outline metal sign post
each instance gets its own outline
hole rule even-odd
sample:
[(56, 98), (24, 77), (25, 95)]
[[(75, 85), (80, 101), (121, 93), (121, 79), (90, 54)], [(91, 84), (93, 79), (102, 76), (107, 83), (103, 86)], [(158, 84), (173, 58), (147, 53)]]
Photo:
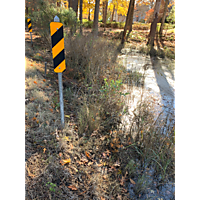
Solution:
[(66, 68), (64, 52), (64, 45), (63, 28), (63, 24), (62, 24), (57, 16), (55, 16), (54, 20), (55, 21), (50, 23), (51, 38), (52, 44), (52, 53), (54, 65), (54, 72), (58, 73), (59, 92), (60, 100), (60, 105), (61, 121), (61, 125), (63, 129), (64, 127), (64, 111), (63, 98), (63, 94), (62, 77), (62, 73)]
[(46, 77), (47, 66), (47, 62), (45, 62), (45, 79)]

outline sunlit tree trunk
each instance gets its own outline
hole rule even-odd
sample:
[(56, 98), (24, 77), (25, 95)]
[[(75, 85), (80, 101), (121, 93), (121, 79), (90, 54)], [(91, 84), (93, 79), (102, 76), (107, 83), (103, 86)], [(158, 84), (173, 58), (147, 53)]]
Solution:
[(126, 21), (124, 29), (122, 36), (121, 44), (123, 45), (126, 39), (126, 33), (128, 29), (129, 31), (129, 32), (127, 36), (127, 39), (129, 35), (132, 30), (132, 26), (133, 18), (134, 10), (135, 0), (130, 0), (128, 11), (126, 19)]
[(115, 9), (115, 5), (114, 5), (112, 14), (111, 19), (111, 23), (113, 21)]
[(157, 24), (158, 20), (158, 16), (161, 3), (161, 0), (156, 0), (156, 3), (154, 11), (154, 15), (153, 20), (151, 24), (150, 33), (149, 33), (147, 45), (151, 46), (150, 47), (150, 49), (152, 49), (154, 45), (154, 39), (155, 37)]
[(93, 33), (96, 35), (98, 35), (98, 22), (99, 8), (100, 0), (96, 0), (95, 5), (94, 19), (93, 24)]
[(162, 38), (163, 32), (164, 24), (166, 17), (167, 8), (169, 3), (169, 0), (166, 0), (165, 3), (165, 5), (162, 18), (161, 24), (159, 32), (160, 41), (163, 46), (163, 44)]

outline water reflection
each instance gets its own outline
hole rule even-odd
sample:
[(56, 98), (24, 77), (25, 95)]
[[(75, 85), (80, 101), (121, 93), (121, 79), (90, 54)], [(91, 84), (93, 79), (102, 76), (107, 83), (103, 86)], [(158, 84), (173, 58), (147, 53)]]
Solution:
[[(159, 113), (163, 111), (163, 117), (165, 117), (169, 114), (174, 116), (175, 104), (175, 88), (174, 61), (165, 59), (161, 59), (153, 57), (148, 56), (144, 56), (140, 54), (135, 52), (130, 53), (121, 55), (118, 58), (122, 65), (125, 66), (127, 71), (133, 71), (131, 72), (137, 71), (143, 74), (145, 73), (145, 80), (144, 89), (133, 86), (132, 80), (127, 80), (127, 84), (129, 89), (130, 90), (125, 92), (132, 92), (127, 99), (127, 104), (129, 107), (129, 114), (132, 115), (132, 112), (137, 105), (137, 104), (141, 99), (141, 94), (143, 89), (143, 99), (153, 99), (155, 106), (154, 113), (155, 111), (155, 119), (159, 114)], [(148, 65), (148, 69), (144, 70), (144, 65)], [(128, 125), (128, 116), (125, 120)]]

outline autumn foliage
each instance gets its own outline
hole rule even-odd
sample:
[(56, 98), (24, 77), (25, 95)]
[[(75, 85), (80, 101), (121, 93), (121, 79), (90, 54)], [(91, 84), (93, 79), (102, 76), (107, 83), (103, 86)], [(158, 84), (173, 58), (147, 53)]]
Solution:
[(154, 9), (151, 9), (146, 12), (145, 21), (148, 20), (146, 21), (150, 21), (150, 19), (151, 19), (154, 12)]

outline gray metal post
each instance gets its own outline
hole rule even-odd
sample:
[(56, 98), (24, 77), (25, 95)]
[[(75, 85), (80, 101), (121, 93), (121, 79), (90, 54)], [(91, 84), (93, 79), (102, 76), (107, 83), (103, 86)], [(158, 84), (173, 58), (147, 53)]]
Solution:
[(47, 66), (47, 62), (45, 62), (45, 77), (46, 79), (46, 74)]
[[(60, 105), (61, 120), (61, 125), (63, 129), (64, 127), (64, 109), (63, 98), (63, 94), (62, 79), (62, 73), (58, 73), (58, 77), (59, 89)], [(58, 16), (56, 15), (54, 18), (54, 22), (60, 22), (60, 20)]]
[(33, 48), (32, 37), (32, 33), (30, 31), (31, 40), (31, 44)]

